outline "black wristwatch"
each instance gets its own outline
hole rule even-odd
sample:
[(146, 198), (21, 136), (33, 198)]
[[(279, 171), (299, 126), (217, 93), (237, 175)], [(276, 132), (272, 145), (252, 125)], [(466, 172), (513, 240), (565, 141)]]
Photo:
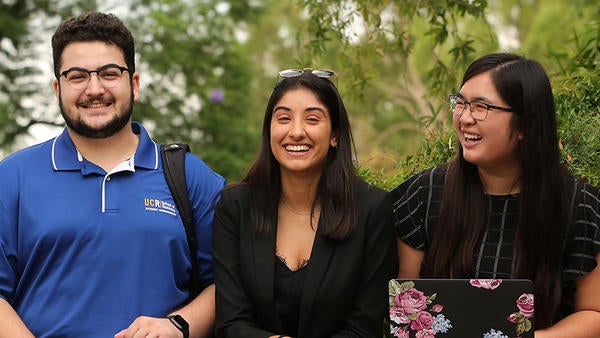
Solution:
[(167, 316), (167, 317), (175, 327), (183, 333), (183, 337), (185, 338), (189, 338), (189, 325), (185, 319), (182, 316), (178, 315), (169, 315), (171, 316)]

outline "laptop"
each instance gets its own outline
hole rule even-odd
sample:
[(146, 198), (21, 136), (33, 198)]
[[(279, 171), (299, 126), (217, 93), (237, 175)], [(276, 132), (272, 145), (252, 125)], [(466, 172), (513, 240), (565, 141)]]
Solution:
[(533, 283), (526, 279), (391, 279), (389, 283), (389, 309), (390, 331), (392, 336), (405, 338), (420, 337), (453, 338), (493, 338), (534, 337)]

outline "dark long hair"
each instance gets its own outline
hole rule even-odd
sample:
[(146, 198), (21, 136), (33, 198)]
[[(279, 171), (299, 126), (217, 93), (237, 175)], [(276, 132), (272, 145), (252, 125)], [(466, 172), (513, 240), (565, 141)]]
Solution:
[[(570, 217), (570, 197), (568, 182), (568, 173), (560, 161), (554, 103), (550, 82), (544, 69), (538, 62), (508, 53), (494, 53), (482, 57), (471, 64), (465, 72), (461, 86), (474, 76), (489, 71), (493, 82), (500, 96), (513, 110), (511, 125), (512, 133), (520, 132), (523, 137), (517, 147), (517, 157), (521, 166), (521, 190), (519, 196), (519, 212), (517, 228), (514, 278), (527, 278), (533, 280), (535, 285), (536, 327), (541, 328), (549, 326), (558, 319), (561, 302), (561, 255), (563, 241)], [(425, 276), (434, 277), (471, 278), (474, 273), (473, 255), (475, 246), (479, 243), (488, 220), (488, 208), (477, 167), (463, 158), (463, 149), (459, 143), (457, 156), (450, 162), (441, 207), (440, 216), (425, 262)]]
[(129, 30), (119, 18), (112, 14), (107, 14), (99, 12), (88, 12), (78, 16), (69, 18), (62, 22), (52, 36), (52, 41), (54, 72), (57, 79), (59, 77), (59, 73), (62, 63), (61, 57), (64, 50), (67, 45), (74, 42), (82, 42), (99, 41), (114, 45), (122, 51), (124, 59), (130, 74), (135, 73), (135, 61), (134, 38)]
[(307, 71), (298, 76), (289, 78), (282, 78), (276, 85), (268, 101), (264, 116), (261, 146), (257, 158), (244, 178), (240, 183), (251, 186), (254, 196), (250, 202), (253, 223), (258, 234), (267, 234), (273, 230), (276, 222), (275, 216), (277, 211), (281, 194), (281, 181), (279, 164), (273, 155), (270, 143), (271, 134), (270, 127), (274, 108), (286, 92), (293, 89), (306, 88), (312, 91), (317, 97), (320, 102), (326, 106), (329, 112), (332, 124), (332, 132), (336, 133), (338, 143), (336, 148), (330, 147), (318, 185), (316, 199), (313, 203), (311, 213), (314, 212), (316, 204), (320, 203), (320, 216), (323, 221), (323, 236), (340, 241), (351, 233), (355, 226), (356, 214), (355, 188), (359, 179), (353, 165), (353, 156), (355, 148), (347, 112), (343, 102), (335, 85), (328, 79), (319, 77)]

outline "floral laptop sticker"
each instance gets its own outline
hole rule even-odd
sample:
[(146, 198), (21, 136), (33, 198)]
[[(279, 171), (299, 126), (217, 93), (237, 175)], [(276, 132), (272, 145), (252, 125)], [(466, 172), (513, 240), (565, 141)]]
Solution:
[(412, 338), (426, 338), (435, 337), (440, 338), (469, 337), (498, 338), (520, 338), (533, 337), (534, 327), (534, 300), (531, 280), (515, 279), (414, 279), (409, 280), (395, 279), (389, 282), (389, 316), (391, 337)]

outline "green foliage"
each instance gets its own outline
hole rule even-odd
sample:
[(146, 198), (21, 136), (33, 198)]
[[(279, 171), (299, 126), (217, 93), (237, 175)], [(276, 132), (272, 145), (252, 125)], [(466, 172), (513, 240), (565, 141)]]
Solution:
[[(0, 148), (9, 152), (21, 137), (28, 134), (32, 126), (39, 125), (47, 125), (51, 126), (62, 125), (62, 122), (56, 122), (54, 118), (43, 117), (39, 110), (40, 106), (44, 106), (44, 94), (50, 94), (37, 80), (43, 72), (31, 61), (39, 59), (39, 50), (35, 50), (41, 42), (49, 45), (48, 41), (39, 41), (40, 32), (45, 30), (46, 19), (53, 16), (67, 16), (73, 13), (75, 7), (86, 8), (83, 3), (67, 5), (56, 2), (40, 0), (18, 0), (0, 2)], [(38, 24), (33, 26), (32, 21)]]
[(564, 162), (575, 176), (587, 178), (593, 185), (600, 185), (600, 123), (600, 23), (596, 21), (590, 25), (590, 29), (581, 36), (574, 37), (578, 49), (566, 52), (561, 57), (554, 55), (560, 64), (561, 73), (556, 74), (554, 84), (560, 142)]
[(206, 1), (189, 4), (175, 0), (157, 2), (143, 1), (132, 10), (140, 16), (127, 18), (138, 39), (137, 46), (143, 62), (149, 69), (149, 78), (142, 77), (143, 84), (148, 86), (142, 89), (142, 99), (135, 112), (136, 118), (156, 127), (151, 133), (160, 142), (181, 141), (189, 143), (193, 152), (205, 160), (208, 165), (231, 181), (236, 180), (247, 167), (253, 156), (257, 145), (256, 130), (260, 128), (254, 123), (256, 112), (248, 111), (252, 97), (248, 95), (247, 89), (252, 81), (252, 71), (251, 60), (235, 36), (235, 32), (241, 21), (250, 18), (259, 12), (246, 3), (238, 2), (227, 11), (218, 10), (219, 1)]
[[(428, 50), (429, 56), (434, 55), (434, 63), (427, 62), (431, 73), (447, 68), (435, 57), (439, 46), (444, 46), (448, 40), (452, 40), (451, 49), (454, 55), (453, 62), (466, 63), (474, 49), (470, 46), (473, 40), (462, 36), (465, 32), (459, 28), (459, 18), (464, 21), (465, 17), (471, 17), (477, 20), (482, 19), (487, 2), (483, 0), (475, 1), (441, 1), (433, 0), (413, 2), (409, 1), (401, 1), (397, 2), (383, 1), (375, 3), (369, 0), (350, 2), (343, 0), (325, 1), (306, 1), (304, 5), (312, 19), (308, 31), (312, 39), (308, 42), (310, 56), (316, 57), (328, 50), (332, 41), (338, 42), (344, 47), (336, 54), (354, 85), (350, 89), (357, 91), (354, 95), (360, 96), (367, 86), (378, 78), (370, 77), (366, 65), (391, 55), (396, 55), (405, 59), (411, 55), (416, 44), (423, 38), (431, 38), (432, 46)], [(443, 91), (455, 82), (439, 81), (444, 79), (425, 75), (424, 78), (435, 80), (428, 84), (440, 86), (438, 91)], [(350, 33), (355, 22), (351, 18), (360, 18), (364, 22), (362, 35)], [(396, 70), (396, 75), (403, 70), (403, 67)], [(385, 74), (387, 68), (378, 69)], [(427, 25), (417, 25), (424, 21)], [(433, 94), (438, 92), (434, 86)], [(396, 81), (396, 85), (403, 85)]]
[(456, 154), (456, 138), (453, 130), (445, 131), (430, 131), (427, 138), (423, 141), (420, 149), (413, 155), (409, 155), (398, 161), (394, 170), (387, 171), (381, 170), (377, 171), (366, 167), (358, 167), (358, 174), (368, 182), (385, 190), (390, 190), (396, 187), (406, 179), (412, 175), (430, 167), (446, 162)]
[(24, 19), (29, 16), (29, 12), (27, 8), (26, 3), (22, 1), (19, 1), (12, 4), (2, 2), (0, 5), (0, 40), (7, 37), (13, 44), (18, 42), (21, 38), (27, 34), (26, 22)]

